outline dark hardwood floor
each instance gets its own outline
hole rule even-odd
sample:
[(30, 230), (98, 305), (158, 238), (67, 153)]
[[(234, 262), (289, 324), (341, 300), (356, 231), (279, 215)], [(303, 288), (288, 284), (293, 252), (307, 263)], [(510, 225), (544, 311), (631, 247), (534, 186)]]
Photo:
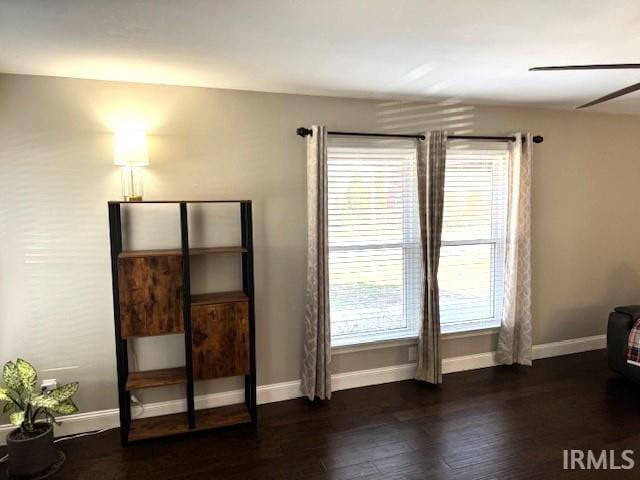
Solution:
[[(537, 361), (533, 367), (499, 367), (446, 375), (440, 388), (409, 381), (337, 392), (329, 403), (313, 404), (301, 399), (259, 406), (259, 427), (244, 426), (152, 441), (121, 448), (116, 430), (59, 443), (69, 459), (57, 479), (115, 479), (261, 479), (371, 479), (388, 480), (432, 478), (465, 480), (480, 479), (640, 478), (640, 388), (608, 372), (604, 350)], [(618, 454), (625, 449), (635, 449), (636, 468), (629, 471), (562, 471), (563, 449), (614, 449)], [(4, 478), (4, 464), (0, 478)]]

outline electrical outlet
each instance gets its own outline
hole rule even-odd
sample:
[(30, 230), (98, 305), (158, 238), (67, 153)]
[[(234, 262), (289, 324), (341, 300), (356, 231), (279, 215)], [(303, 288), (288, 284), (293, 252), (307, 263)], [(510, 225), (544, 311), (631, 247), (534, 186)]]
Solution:
[(48, 392), (57, 388), (57, 380), (55, 379), (43, 379), (41, 383), (41, 393)]
[(410, 346), (408, 350), (408, 361), (412, 362), (415, 361), (416, 361), (417, 355), (417, 347), (415, 346)]

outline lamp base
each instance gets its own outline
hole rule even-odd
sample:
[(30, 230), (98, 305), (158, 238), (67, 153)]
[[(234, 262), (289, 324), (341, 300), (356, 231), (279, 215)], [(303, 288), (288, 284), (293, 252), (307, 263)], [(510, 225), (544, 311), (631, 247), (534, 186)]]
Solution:
[(126, 166), (122, 168), (122, 195), (125, 202), (137, 202), (142, 201), (143, 193), (143, 182), (142, 167), (136, 167)]

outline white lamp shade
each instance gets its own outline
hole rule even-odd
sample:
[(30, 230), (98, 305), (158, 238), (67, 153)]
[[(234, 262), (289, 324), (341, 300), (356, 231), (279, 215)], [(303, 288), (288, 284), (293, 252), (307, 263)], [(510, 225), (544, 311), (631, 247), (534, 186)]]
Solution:
[(149, 161), (147, 147), (147, 141), (145, 132), (140, 130), (117, 130), (114, 134), (114, 161), (115, 165), (122, 166), (137, 167), (149, 165)]

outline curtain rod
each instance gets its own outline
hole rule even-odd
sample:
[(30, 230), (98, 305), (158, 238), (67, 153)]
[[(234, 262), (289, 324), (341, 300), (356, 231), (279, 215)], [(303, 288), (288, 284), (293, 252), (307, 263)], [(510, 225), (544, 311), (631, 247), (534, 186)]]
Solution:
[[(328, 135), (345, 136), (380, 137), (389, 138), (410, 138), (424, 140), (425, 136), (421, 134), (398, 134), (376, 133), (346, 132), (338, 131), (329, 131)], [(517, 137), (509, 136), (488, 136), (466, 135), (448, 135), (447, 139), (458, 140), (471, 140), (494, 141), (515, 141)], [(300, 127), (295, 131), (299, 136), (304, 137), (312, 135), (312, 130), (305, 127)], [(539, 135), (534, 135), (532, 139), (534, 143), (543, 143), (543, 137)]]

